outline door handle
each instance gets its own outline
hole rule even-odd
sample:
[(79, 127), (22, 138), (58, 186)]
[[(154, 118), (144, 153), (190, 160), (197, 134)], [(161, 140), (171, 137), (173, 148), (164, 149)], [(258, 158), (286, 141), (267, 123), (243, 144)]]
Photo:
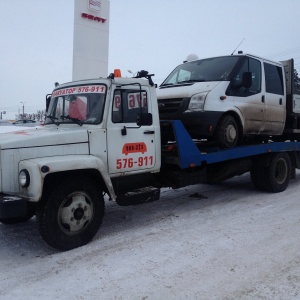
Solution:
[(261, 99), (262, 103), (265, 103), (265, 96), (263, 95)]
[(154, 131), (144, 131), (144, 134), (154, 134), (156, 132)]
[(279, 101), (279, 105), (282, 105), (282, 98), (280, 98)]

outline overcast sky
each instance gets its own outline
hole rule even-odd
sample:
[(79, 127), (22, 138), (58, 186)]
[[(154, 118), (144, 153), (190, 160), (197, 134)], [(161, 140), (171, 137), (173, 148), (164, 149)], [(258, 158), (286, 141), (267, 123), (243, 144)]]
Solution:
[[(117, 0), (110, 0), (109, 73), (115, 68), (120, 68), (123, 76), (131, 76), (126, 70), (137, 71), (143, 69), (155, 74), (155, 82), (159, 83), (180, 63), (191, 53), (197, 54), (199, 58), (221, 55), (231, 54), (241, 41), (245, 38), (238, 50), (276, 60), (295, 58), (295, 65), (300, 71), (300, 47), (299, 30), (300, 0), (253, 0), (249, 1), (235, 0)], [(14, 0), (0, 0), (0, 34), (1, 48), (0, 88), (1, 94), (0, 111), (8, 111), (7, 117), (11, 118), (23, 108), (21, 102), (25, 102), (25, 112), (31, 113), (44, 108), (45, 95), (52, 92), (55, 82), (63, 83), (72, 80), (72, 67), (74, 0)]]

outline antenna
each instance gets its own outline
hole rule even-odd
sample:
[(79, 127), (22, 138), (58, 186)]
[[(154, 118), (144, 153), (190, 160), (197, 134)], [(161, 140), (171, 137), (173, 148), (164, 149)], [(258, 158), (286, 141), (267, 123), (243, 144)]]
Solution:
[(234, 53), (243, 42), (245, 39), (244, 37), (243, 39), (234, 50), (231, 55), (235, 54)]

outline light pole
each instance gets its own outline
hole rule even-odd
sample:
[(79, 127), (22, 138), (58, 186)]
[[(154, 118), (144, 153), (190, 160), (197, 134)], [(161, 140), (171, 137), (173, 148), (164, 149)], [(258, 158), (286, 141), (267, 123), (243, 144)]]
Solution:
[(24, 119), (24, 106), (25, 102), (19, 102), (22, 103), (22, 113), (23, 111), (22, 115), (22, 119)]

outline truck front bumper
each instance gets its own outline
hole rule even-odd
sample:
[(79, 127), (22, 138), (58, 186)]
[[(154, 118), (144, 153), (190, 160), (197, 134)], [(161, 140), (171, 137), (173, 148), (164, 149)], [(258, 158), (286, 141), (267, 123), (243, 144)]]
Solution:
[(23, 198), (0, 193), (0, 219), (8, 219), (18, 217), (26, 216), (27, 214), (27, 200)]

